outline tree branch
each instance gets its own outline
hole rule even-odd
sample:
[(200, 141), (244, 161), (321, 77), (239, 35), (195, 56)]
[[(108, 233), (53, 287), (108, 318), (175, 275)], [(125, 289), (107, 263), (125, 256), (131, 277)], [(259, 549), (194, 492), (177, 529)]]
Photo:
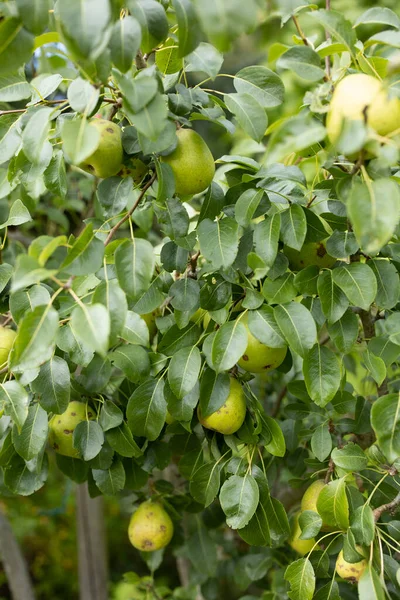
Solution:
[(138, 198), (132, 207), (128, 212), (110, 231), (104, 243), (106, 247), (111, 241), (113, 237), (117, 231), (131, 216), (136, 209), (146, 192), (152, 185), (156, 178), (156, 174), (155, 173), (143, 188)]
[(8, 584), (13, 600), (34, 600), (35, 596), (26, 563), (18, 543), (15, 537), (10, 524), (4, 513), (0, 509), (0, 552), (1, 558), (7, 578)]
[(137, 70), (141, 70), (147, 67), (147, 63), (141, 51), (139, 50), (136, 56), (135, 62)]
[(360, 309), (359, 313), (363, 328), (364, 334), (365, 339), (372, 339), (375, 335), (375, 323), (374, 325), (375, 320), (369, 311), (361, 310)]
[(296, 15), (292, 15), (292, 19), (295, 25), (299, 35), (305, 45), (308, 46), (310, 45), (302, 29), (301, 28), (299, 21)]
[(400, 491), (397, 495), (391, 502), (384, 504), (377, 508), (373, 511), (375, 522), (377, 522), (383, 513), (386, 512), (394, 511), (396, 509), (400, 506)]

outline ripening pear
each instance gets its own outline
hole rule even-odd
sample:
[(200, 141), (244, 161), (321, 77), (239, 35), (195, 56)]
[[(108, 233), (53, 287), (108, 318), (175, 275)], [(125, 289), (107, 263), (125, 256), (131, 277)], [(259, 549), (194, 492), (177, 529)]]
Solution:
[[(350, 582), (354, 583), (359, 581), (368, 564), (365, 558), (355, 563), (350, 563), (345, 560), (343, 554), (343, 549), (339, 554), (336, 561), (336, 572), (338, 576)], [(364, 555), (364, 551), (362, 547), (356, 544), (357, 551), (362, 555)]]
[(98, 129), (100, 136), (100, 140), (97, 148), (92, 155), (86, 158), (79, 166), (84, 170), (100, 178), (106, 178), (117, 175), (121, 168), (123, 159), (123, 150), (121, 138), (121, 128), (116, 124), (108, 120), (95, 118), (90, 121), (90, 125)]
[(4, 368), (7, 364), (9, 355), (15, 339), (17, 333), (13, 330), (4, 326), (0, 326), (0, 369)]
[(149, 500), (140, 505), (131, 518), (128, 531), (129, 538), (132, 545), (139, 550), (146, 552), (156, 551), (168, 545), (172, 538), (174, 530), (173, 524), (171, 518), (160, 503)]
[(50, 444), (58, 454), (75, 458), (79, 458), (79, 451), (73, 447), (73, 434), (76, 427), (80, 422), (93, 419), (95, 415), (92, 409), (88, 406), (86, 414), (86, 403), (75, 401), (71, 401), (63, 414), (53, 416), (49, 423), (49, 440)]
[(161, 161), (171, 166), (175, 179), (175, 185), (176, 193), (180, 196), (185, 196), (197, 194), (208, 188), (212, 181), (215, 173), (215, 166), (214, 159), (209, 148), (201, 136), (196, 132), (190, 129), (184, 129), (182, 128), (177, 131), (178, 142), (177, 146), (173, 152), (167, 156), (161, 157)]
[(293, 518), (291, 530), (291, 536), (289, 542), (290, 546), (297, 552), (301, 555), (307, 554), (311, 551), (315, 544), (315, 538), (305, 540), (299, 539), (302, 532), (299, 523), (299, 519), (300, 513), (297, 513)]
[(242, 386), (235, 378), (231, 377), (229, 394), (222, 407), (210, 415), (204, 418), (201, 416), (200, 405), (198, 409), (198, 417), (200, 422), (205, 428), (213, 430), (223, 434), (228, 435), (235, 433), (242, 425), (245, 419), (246, 413), (246, 402), (244, 392)]
[(305, 511), (308, 510), (312, 511), (317, 512), (317, 503), (319, 495), (322, 490), (326, 485), (322, 479), (318, 479), (311, 484), (305, 492), (302, 498), (301, 505), (301, 511)]
[(333, 94), (327, 118), (326, 125), (329, 139), (334, 144), (341, 132), (344, 119), (355, 120), (365, 120), (369, 127), (376, 131), (380, 135), (384, 136), (400, 128), (400, 101), (396, 96), (389, 97), (388, 91), (382, 82), (371, 75), (361, 74), (351, 74), (342, 79), (337, 86)]
[(253, 373), (258, 373), (267, 372), (276, 368), (283, 362), (287, 352), (287, 347), (279, 348), (272, 348), (262, 343), (251, 333), (247, 323), (246, 315), (242, 320), (242, 322), (246, 327), (248, 338), (248, 342), (245, 352), (242, 357), (238, 362), (239, 366), (246, 371)]
[(308, 266), (315, 265), (321, 268), (329, 268), (333, 266), (337, 259), (327, 253), (325, 241), (311, 242), (303, 244), (303, 245), (300, 251), (284, 245), (283, 251), (289, 261), (290, 268), (294, 271), (299, 271)]

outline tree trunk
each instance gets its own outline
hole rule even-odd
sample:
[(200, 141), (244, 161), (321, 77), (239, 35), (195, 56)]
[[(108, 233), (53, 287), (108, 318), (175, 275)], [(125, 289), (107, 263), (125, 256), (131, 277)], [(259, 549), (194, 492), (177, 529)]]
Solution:
[(78, 542), (79, 576), (80, 600), (108, 600), (108, 588), (107, 557), (105, 535), (103, 497), (93, 499), (89, 496), (87, 483), (77, 486), (77, 532)]
[(4, 514), (0, 509), (0, 553), (7, 579), (8, 584), (13, 600), (35, 600), (35, 596), (27, 566), (26, 562), (13, 532), (10, 523)]

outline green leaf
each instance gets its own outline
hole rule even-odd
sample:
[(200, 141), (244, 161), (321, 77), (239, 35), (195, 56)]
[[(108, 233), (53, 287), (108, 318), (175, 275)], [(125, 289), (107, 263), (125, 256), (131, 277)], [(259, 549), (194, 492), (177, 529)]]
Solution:
[[(30, 309), (39, 304), (47, 303), (50, 297), (46, 289), (42, 286), (36, 286), (25, 292), (19, 291), (27, 287), (31, 286), (49, 278), (57, 272), (57, 270), (51, 270), (41, 267), (38, 261), (34, 258), (25, 254), (21, 254), (17, 258), (15, 269), (12, 280), (11, 287), (13, 301), (12, 302), (13, 308), (10, 310), (14, 310), (14, 301), (16, 305), (23, 303), (24, 295), (28, 300), (27, 304), (25, 301), (25, 310)], [(21, 307), (17, 307), (18, 312), (21, 312)], [(33, 304), (29, 304), (32, 296)]]
[(304, 358), (309, 350), (315, 345), (317, 333), (315, 322), (311, 314), (305, 306), (296, 302), (289, 303), (291, 304), (276, 306), (274, 309), (274, 316), (278, 325), (290, 348), (294, 350), (299, 355)]
[(21, 429), (26, 419), (28, 414), (29, 398), (28, 394), (23, 386), (15, 380), (11, 380), (0, 385), (0, 395), (1, 409), (4, 410), (4, 414), (10, 417), (19, 430)]
[(264, 220), (256, 224), (254, 230), (254, 238), (255, 250), (258, 256), (260, 256), (266, 265), (271, 268), (274, 263), (277, 255), (279, 238), (281, 225), (281, 218), (280, 213), (275, 213)]
[(348, 265), (342, 266), (332, 271), (334, 283), (338, 285), (346, 295), (351, 303), (367, 311), (374, 300), (377, 292), (377, 282), (374, 273), (367, 264), (359, 263), (351, 263)]
[(50, 294), (44, 286), (36, 285), (27, 290), (14, 293), (10, 296), (10, 307), (11, 313), (15, 322), (18, 323), (28, 311), (40, 305), (47, 304), (50, 300)]
[(125, 322), (120, 337), (131, 344), (136, 344), (144, 346), (149, 346), (149, 330), (146, 323), (142, 317), (136, 313), (132, 311), (127, 311)]
[(34, 44), (34, 36), (24, 28), (20, 20), (16, 18), (3, 19), (0, 25), (0, 76), (13, 73), (30, 60), (32, 55)]
[(357, 339), (359, 330), (359, 324), (357, 316), (350, 310), (347, 310), (341, 318), (332, 324), (328, 324), (328, 333), (339, 351), (345, 354), (349, 352), (353, 347)]
[(190, 482), (190, 493), (195, 500), (207, 507), (213, 502), (219, 490), (220, 484), (220, 474), (221, 468), (220, 464), (214, 462), (212, 463), (206, 463), (196, 470)]
[(280, 348), (285, 347), (286, 343), (276, 322), (273, 309), (265, 304), (258, 309), (247, 312), (248, 318), (248, 325), (251, 333), (262, 343), (272, 348)]
[(311, 12), (310, 15), (314, 18), (338, 41), (345, 45), (350, 53), (354, 56), (355, 54), (355, 50), (354, 46), (356, 42), (356, 36), (351, 24), (341, 13), (333, 10), (320, 9), (320, 10)]
[(222, 486), (219, 497), (222, 508), (227, 518), (226, 521), (228, 526), (234, 529), (240, 529), (247, 525), (255, 512), (259, 501), (259, 489), (256, 481), (251, 474), (247, 474), (243, 477), (235, 475), (229, 478)]
[(18, 115), (12, 114), (7, 114), (0, 117), (0, 165), (11, 159), (18, 149), (21, 142), (20, 127), (20, 123)]
[(168, 370), (168, 381), (171, 389), (177, 398), (181, 399), (189, 393), (195, 385), (198, 379), (201, 365), (201, 357), (200, 352), (196, 346), (183, 348), (173, 355)]
[(230, 389), (230, 379), (228, 373), (220, 373), (218, 374), (210, 368), (206, 368), (201, 378), (200, 385), (200, 406), (201, 414), (203, 418), (207, 417), (211, 414), (220, 409), (228, 397)]
[(119, 426), (123, 420), (123, 414), (120, 408), (110, 400), (106, 400), (103, 404), (100, 413), (99, 422), (104, 432)]
[(39, 470), (30, 470), (24, 460), (18, 456), (15, 455), (4, 474), (4, 482), (8, 489), (15, 494), (26, 496), (30, 495), (39, 490), (44, 484), (47, 478), (48, 470), (48, 460), (46, 454)]
[(85, 228), (70, 248), (61, 268), (68, 273), (74, 275), (88, 275), (100, 269), (103, 263), (104, 249), (104, 245), (101, 240), (97, 239), (93, 231), (93, 224), (89, 223)]
[(202, 574), (206, 574), (210, 577), (215, 577), (217, 566), (217, 550), (216, 545), (213, 539), (210, 535), (207, 528), (203, 525), (201, 520), (197, 515), (196, 522), (196, 529), (187, 542), (187, 550), (188, 556), (195, 569)]
[(90, 58), (94, 60), (101, 54), (109, 40), (109, 26), (111, 18), (111, 9), (109, 0), (77, 0), (72, 0), (68, 3), (62, 2), (57, 4), (56, 18), (59, 22), (63, 40), (71, 54), (77, 58), (84, 60)]
[(261, 201), (265, 195), (265, 191), (258, 189), (248, 189), (243, 192), (235, 204), (235, 218), (238, 223), (244, 227), (249, 226), (253, 218)]
[(313, 597), (315, 589), (315, 577), (314, 570), (308, 558), (301, 558), (290, 564), (285, 571), (284, 577), (290, 584), (292, 590), (288, 593), (290, 600), (311, 600)]
[(301, 250), (304, 242), (307, 230), (307, 222), (304, 211), (300, 205), (296, 204), (291, 204), (289, 208), (281, 213), (281, 236), (284, 243), (288, 246), (297, 250)]
[(287, 272), (283, 275), (275, 279), (266, 278), (263, 285), (262, 290), (263, 295), (269, 304), (285, 304), (291, 301), (298, 295), (297, 290), (294, 284), (294, 276), (292, 272)]
[(351, 531), (353, 532), (356, 542), (363, 545), (368, 546), (373, 542), (375, 535), (375, 520), (373, 511), (369, 504), (365, 503), (357, 508), (351, 516)]
[(50, 123), (53, 111), (53, 109), (49, 107), (45, 107), (37, 110), (30, 118), (22, 134), (22, 145), (26, 158), (31, 162), (39, 165), (44, 162), (45, 157), (51, 148), (48, 138), (51, 124)]
[(358, 588), (359, 598), (364, 600), (385, 600), (386, 596), (385, 592), (380, 579), (372, 564), (367, 564), (367, 565), (358, 583)]
[(303, 365), (303, 371), (307, 390), (312, 400), (319, 406), (324, 407), (332, 400), (339, 388), (341, 376), (340, 364), (335, 354), (328, 347), (315, 344), (311, 350), (305, 355)]
[(232, 265), (237, 255), (239, 246), (238, 231), (238, 223), (233, 219), (228, 217), (215, 222), (208, 219), (202, 220), (197, 229), (198, 237), (202, 254), (213, 266), (214, 270), (221, 267), (226, 268)]
[(133, 393), (129, 400), (127, 407), (127, 413), (128, 424), (134, 436), (145, 437), (151, 441), (157, 439), (164, 425), (166, 415), (167, 407), (163, 392), (164, 384), (163, 378), (156, 380), (149, 380), (138, 387)]
[(301, 78), (307, 81), (315, 82), (324, 78), (325, 72), (321, 67), (321, 58), (310, 46), (295, 46), (290, 48), (279, 57), (276, 64), (277, 68), (282, 69), (286, 69), (292, 71)]
[(183, 68), (183, 59), (179, 55), (179, 50), (176, 45), (176, 42), (172, 39), (168, 39), (163, 45), (156, 53), (156, 57), (155, 61), (157, 66), (161, 73), (165, 75), (169, 75), (177, 73)]
[(390, 9), (385, 7), (377, 6), (368, 9), (359, 16), (354, 23), (354, 28), (361, 24), (366, 24), (370, 23), (388, 25), (397, 29), (400, 29), (400, 20), (398, 16)]
[(364, 183), (356, 182), (352, 187), (347, 202), (347, 210), (356, 236), (362, 250), (369, 255), (375, 255), (391, 238), (394, 232), (400, 216), (400, 196), (399, 185), (391, 179), (378, 179)]
[(375, 432), (379, 446), (381, 450), (390, 464), (400, 457), (400, 394), (395, 393), (383, 396), (377, 399), (372, 405), (371, 418), (372, 427)]
[(100, 90), (96, 88), (87, 81), (78, 76), (70, 85), (68, 88), (67, 97), (72, 109), (77, 112), (87, 114), (85, 115), (90, 115), (95, 109), (99, 99)]
[(28, 415), (19, 432), (16, 426), (13, 430), (12, 439), (16, 451), (24, 460), (29, 461), (36, 457), (42, 449), (47, 440), (48, 432), (48, 416), (45, 410), (39, 404), (35, 404), (29, 407)]
[(221, 68), (224, 58), (222, 54), (212, 45), (204, 42), (201, 42), (198, 47), (185, 58), (185, 72), (203, 72), (213, 79), (215, 79)]
[(318, 293), (321, 303), (321, 307), (324, 314), (327, 319), (328, 323), (335, 323), (340, 319), (346, 311), (349, 305), (349, 301), (343, 291), (334, 283), (332, 270), (323, 270), (318, 277), (317, 285)]
[(201, 35), (200, 28), (196, 13), (192, 3), (188, 0), (172, 0), (172, 5), (175, 11), (178, 27), (179, 52), (179, 56), (183, 57), (189, 54), (197, 48), (201, 39)]
[(247, 93), (238, 93), (234, 94), (225, 94), (224, 101), (228, 109), (237, 119), (240, 125), (251, 138), (257, 141), (261, 141), (265, 134), (268, 124), (267, 114), (257, 99)]
[(249, 94), (254, 98), (265, 108), (272, 108), (282, 104), (284, 95), (284, 86), (279, 76), (269, 69), (263, 66), (250, 66), (242, 69), (235, 75), (234, 82), (234, 86), (237, 92), (241, 94)]
[(71, 314), (71, 327), (73, 332), (77, 339), (81, 341), (85, 346), (98, 353), (102, 356), (106, 356), (109, 344), (110, 326), (110, 317), (106, 308), (101, 304), (94, 304), (90, 305), (84, 304), (80, 304), (74, 308)]
[(334, 527), (346, 530), (349, 525), (349, 506), (346, 494), (346, 483), (345, 478), (333, 480), (323, 488), (318, 496), (317, 505), (317, 509), (325, 524)]
[(359, 245), (353, 232), (335, 230), (331, 236), (328, 239), (326, 243), (326, 247), (328, 254), (339, 259), (342, 259), (348, 256), (356, 253), (359, 248)]
[(332, 440), (328, 425), (325, 422), (316, 428), (311, 438), (311, 449), (313, 453), (320, 462), (323, 462), (330, 455), (332, 448)]
[(265, 447), (268, 452), (274, 456), (283, 457), (286, 452), (286, 445), (285, 438), (283, 434), (282, 430), (278, 423), (272, 418), (268, 416), (262, 415), (261, 419), (263, 427), (263, 431), (267, 430), (271, 439), (272, 440), (265, 444)]
[(13, 272), (13, 268), (10, 264), (6, 263), (3, 263), (0, 267), (0, 293), (4, 290), (8, 283), (11, 278)]
[(385, 364), (382, 358), (376, 356), (368, 349), (362, 354), (363, 361), (366, 367), (371, 374), (374, 380), (377, 382), (378, 386), (382, 385), (387, 373)]
[(374, 273), (377, 281), (377, 292), (375, 300), (378, 307), (386, 309), (393, 308), (398, 302), (400, 295), (400, 280), (398, 272), (394, 265), (387, 260), (375, 259), (368, 262), (368, 265)]
[(27, 82), (23, 71), (19, 70), (18, 72), (7, 75), (0, 78), (0, 102), (15, 102), (31, 97), (31, 88), (28, 82)]
[(23, 372), (28, 369), (34, 369), (50, 359), (53, 354), (58, 326), (58, 313), (50, 304), (39, 306), (27, 313), (19, 324), (18, 332), (10, 356), (10, 368), (15, 372)]
[(360, 471), (366, 468), (368, 463), (368, 459), (362, 449), (356, 444), (350, 442), (340, 449), (336, 447), (332, 452), (332, 459), (337, 466), (343, 469), (351, 472), (356, 471)]
[(319, 532), (322, 526), (322, 520), (319, 514), (311, 510), (306, 510), (301, 512), (299, 518), (299, 524), (302, 532), (299, 539), (305, 540), (314, 538)]
[(86, 420), (79, 423), (75, 428), (73, 435), (73, 445), (79, 452), (79, 453), (85, 461), (89, 461), (98, 455), (104, 442), (104, 434), (100, 425), (95, 421)]
[(142, 42), (141, 46), (144, 53), (148, 53), (159, 45), (163, 41), (167, 38), (169, 29), (167, 18), (164, 8), (159, 3), (154, 0), (128, 0), (127, 4), (131, 15), (137, 19), (142, 29)]
[(58, 356), (53, 356), (50, 360), (42, 365), (38, 376), (32, 383), (32, 389), (37, 396), (40, 404), (45, 411), (57, 414), (62, 414), (67, 408), (70, 398), (70, 373), (67, 362)]
[(97, 128), (89, 124), (85, 118), (72, 120), (65, 120), (62, 126), (61, 135), (63, 143), (63, 149), (70, 162), (78, 165), (95, 152), (100, 142), (100, 132)]
[(67, 183), (65, 163), (62, 151), (58, 150), (53, 153), (53, 156), (49, 164), (44, 173), (44, 183), (47, 189), (53, 193), (62, 197), (65, 198), (67, 191)]
[(28, 210), (25, 206), (21, 200), (17, 199), (13, 203), (10, 210), (8, 218), (5, 222), (0, 225), (0, 229), (11, 226), (16, 226), (32, 220)]
[(217, 332), (213, 340), (211, 354), (214, 370), (218, 373), (228, 370), (233, 367), (245, 352), (247, 346), (248, 338), (246, 329), (239, 319), (224, 324)]
[(179, 280), (172, 284), (169, 290), (169, 293), (171, 297), (171, 304), (176, 310), (183, 311), (191, 311), (199, 305), (199, 300), (200, 288), (198, 282), (188, 277)]
[(148, 289), (154, 270), (154, 260), (153, 249), (150, 243), (146, 240), (139, 238), (134, 238), (133, 240), (125, 242), (116, 249), (115, 256), (115, 263), (118, 280), (121, 287), (130, 298), (136, 299)]
[(140, 47), (142, 39), (142, 32), (139, 22), (133, 16), (127, 16), (119, 20), (114, 24), (110, 40), (111, 59), (113, 63), (120, 71), (124, 73), (130, 69)]
[(147, 351), (139, 345), (121, 345), (111, 354), (110, 359), (114, 365), (122, 371), (126, 378), (135, 383), (138, 384), (142, 383), (148, 376), (150, 372), (150, 360)]
[(326, 136), (326, 129), (319, 120), (315, 119), (309, 114), (304, 113), (297, 116), (286, 119), (280, 125), (272, 134), (269, 141), (266, 164), (271, 166), (275, 163), (283, 160), (286, 155), (293, 152), (299, 152), (323, 140)]
[(42, 73), (35, 77), (31, 80), (30, 84), (33, 89), (32, 98), (28, 105), (28, 106), (37, 104), (43, 101), (44, 98), (46, 98), (56, 91), (63, 79), (62, 75), (58, 73), (54, 74), (50, 74)]
[(92, 471), (94, 480), (97, 486), (102, 493), (106, 495), (115, 495), (125, 487), (125, 471), (122, 462), (116, 458), (107, 470), (101, 470), (95, 469)]
[(133, 438), (132, 433), (127, 424), (124, 422), (107, 432), (107, 440), (112, 448), (120, 455), (129, 458), (142, 456), (142, 452)]
[(118, 284), (117, 280), (111, 280), (105, 279), (96, 289), (92, 299), (93, 303), (98, 303), (102, 304), (106, 307), (110, 317), (110, 345), (113, 346), (118, 340), (123, 330), (127, 315), (127, 303), (125, 295)]

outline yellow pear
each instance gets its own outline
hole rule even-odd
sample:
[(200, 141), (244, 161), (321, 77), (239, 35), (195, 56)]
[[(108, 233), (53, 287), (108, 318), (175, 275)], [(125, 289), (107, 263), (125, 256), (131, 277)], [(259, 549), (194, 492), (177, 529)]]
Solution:
[(315, 265), (321, 268), (329, 268), (333, 266), (337, 259), (331, 256), (327, 253), (325, 240), (318, 242), (310, 242), (304, 244), (300, 251), (294, 249), (284, 245), (283, 251), (289, 261), (290, 268), (294, 271), (299, 271), (308, 266)]
[(97, 148), (92, 155), (87, 158), (79, 166), (84, 170), (100, 178), (106, 178), (117, 175), (121, 168), (123, 157), (123, 151), (121, 139), (121, 128), (116, 124), (108, 120), (95, 118), (90, 121), (90, 125), (98, 129), (100, 136), (100, 140)]
[[(338, 576), (348, 581), (353, 583), (358, 582), (366, 568), (367, 564), (367, 560), (365, 558), (358, 562), (354, 563), (350, 563), (345, 560), (343, 554), (343, 549), (339, 554), (336, 561), (336, 572)], [(364, 555), (364, 551), (361, 546), (357, 545), (356, 548), (358, 552), (362, 555)]]
[(65, 456), (76, 458), (80, 457), (78, 450), (73, 447), (73, 434), (76, 427), (80, 422), (93, 419), (95, 415), (92, 409), (88, 407), (86, 415), (86, 403), (82, 403), (77, 401), (71, 401), (63, 414), (53, 416), (49, 423), (49, 442), (56, 452)]
[(190, 129), (179, 129), (177, 132), (178, 142), (177, 146), (173, 152), (165, 157), (161, 157), (161, 161), (171, 166), (175, 179), (175, 183), (176, 193), (180, 196), (184, 196), (197, 194), (208, 188), (213, 179), (215, 171), (215, 166), (214, 159), (208, 146), (198, 133)]
[(287, 352), (287, 347), (281, 348), (272, 348), (262, 343), (251, 333), (247, 323), (247, 315), (241, 320), (247, 329), (248, 341), (245, 352), (242, 357), (238, 362), (239, 366), (246, 371), (254, 373), (258, 373), (267, 372), (276, 368), (283, 362)]
[(318, 479), (311, 484), (306, 491), (303, 496), (301, 503), (301, 511), (311, 510), (312, 511), (317, 512), (317, 501), (320, 493), (325, 486), (324, 480)]
[(4, 326), (0, 326), (0, 369), (4, 369), (7, 364), (9, 355), (15, 339), (17, 333), (13, 330)]
[(174, 530), (172, 520), (161, 504), (150, 500), (141, 504), (132, 516), (130, 522), (128, 532), (129, 538), (132, 545), (139, 550), (146, 552), (158, 550), (168, 545), (172, 538)]
[(291, 530), (291, 536), (289, 542), (290, 546), (297, 552), (302, 555), (309, 553), (315, 545), (315, 540), (314, 538), (306, 540), (299, 539), (302, 532), (299, 523), (299, 519), (300, 513), (297, 513), (293, 518)]
[(384, 136), (400, 128), (400, 100), (396, 97), (389, 97), (388, 92), (383, 83), (374, 77), (364, 74), (352, 74), (342, 79), (334, 91), (328, 114), (326, 125), (329, 139), (333, 143), (339, 138), (344, 119), (355, 120), (366, 120), (367, 124), (380, 135)]
[(222, 407), (207, 417), (202, 418), (200, 408), (198, 408), (198, 417), (200, 422), (205, 428), (213, 430), (223, 434), (228, 435), (235, 433), (242, 425), (245, 419), (246, 413), (246, 401), (242, 386), (235, 378), (230, 377), (230, 388), (228, 397)]

